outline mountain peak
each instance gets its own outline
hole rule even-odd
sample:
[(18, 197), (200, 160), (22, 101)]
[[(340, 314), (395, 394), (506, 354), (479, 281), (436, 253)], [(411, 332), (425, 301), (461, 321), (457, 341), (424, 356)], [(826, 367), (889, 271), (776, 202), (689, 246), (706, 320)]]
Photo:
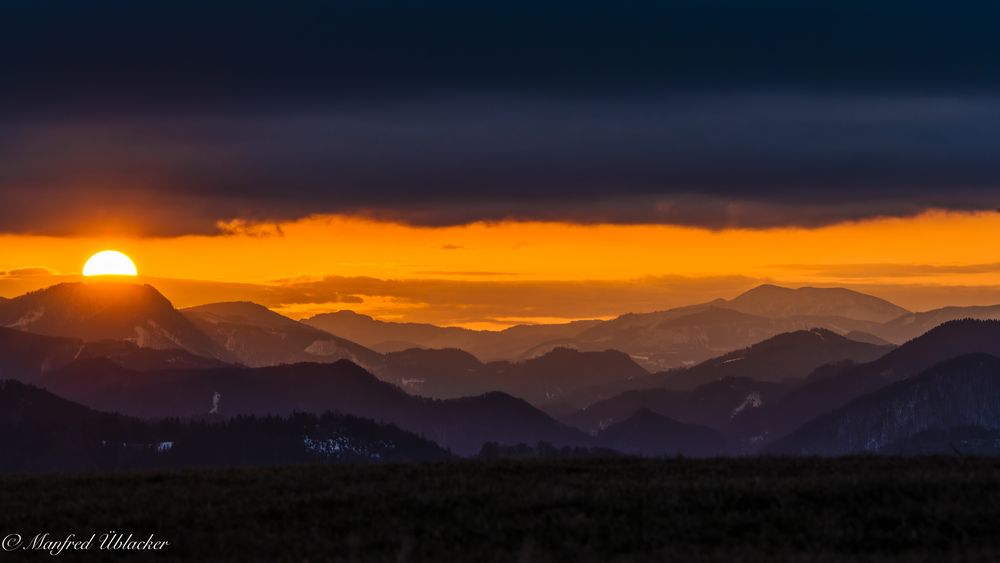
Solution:
[(318, 319), (331, 318), (353, 319), (371, 321), (376, 321), (373, 317), (347, 309), (340, 310), (326, 313), (321, 313), (304, 320), (309, 321)]
[(232, 301), (205, 304), (184, 309), (182, 312), (186, 314), (192, 314), (211, 319), (245, 323), (254, 326), (273, 328), (286, 328), (311, 329), (311, 328), (272, 310), (265, 306), (251, 301)]
[(765, 283), (757, 286), (746, 291), (737, 298), (749, 295), (757, 294), (776, 293), (786, 293), (795, 291), (794, 289), (776, 285), (776, 284)]
[(96, 282), (71, 282), (54, 285), (0, 303), (0, 325), (45, 335), (77, 338), (88, 341), (109, 340), (126, 340), (141, 347), (158, 348), (183, 348), (197, 355), (228, 360), (228, 356), (195, 327), (154, 287), (147, 284), (104, 280)]
[(198, 328), (237, 357), (245, 365), (258, 367), (286, 363), (309, 362), (330, 362), (343, 358), (368, 366), (379, 362), (377, 354), (361, 345), (282, 315), (262, 305), (247, 301), (233, 301), (207, 304), (189, 308), (182, 311)]
[(788, 288), (770, 284), (765, 284), (756, 287), (727, 302), (724, 306), (738, 311), (772, 318), (808, 316), (843, 317), (857, 320), (884, 323), (908, 314), (907, 310), (883, 299), (846, 288), (824, 288), (810, 287)]
[(782, 333), (743, 349), (734, 351), (706, 361), (685, 370), (664, 372), (659, 376), (668, 387), (678, 389), (687, 389), (732, 376), (750, 377), (759, 381), (779, 382), (783, 380), (804, 379), (821, 365), (849, 360), (853, 362), (866, 362), (875, 360), (892, 350), (892, 346), (883, 346), (855, 341), (827, 329), (816, 328)]

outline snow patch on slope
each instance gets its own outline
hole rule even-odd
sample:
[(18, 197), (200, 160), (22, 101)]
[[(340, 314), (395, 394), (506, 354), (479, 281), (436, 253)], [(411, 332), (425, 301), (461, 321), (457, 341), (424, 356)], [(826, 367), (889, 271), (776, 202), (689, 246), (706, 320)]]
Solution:
[(759, 392), (751, 392), (743, 401), (743, 402), (732, 411), (730, 418), (735, 418), (739, 413), (748, 408), (759, 408), (764, 404)]
[(13, 323), (8, 325), (9, 328), (18, 328), (27, 326), (36, 322), (42, 318), (44, 314), (43, 308), (38, 310), (32, 311), (26, 314)]

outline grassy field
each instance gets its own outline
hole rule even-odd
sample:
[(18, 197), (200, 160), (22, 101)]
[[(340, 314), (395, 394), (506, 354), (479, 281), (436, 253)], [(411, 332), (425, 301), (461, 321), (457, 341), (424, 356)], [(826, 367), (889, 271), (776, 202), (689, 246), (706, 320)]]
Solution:
[[(851, 459), (611, 460), (460, 462), (405, 465), (329, 466), (78, 476), (3, 477), (0, 481), (0, 535), (50, 532), (55, 536), (117, 530), (141, 535), (153, 533), (172, 542), (165, 551), (127, 554), (130, 559), (265, 561), (603, 561), (673, 561), (1000, 560), (1000, 460), (944, 458), (855, 458)], [(3, 560), (18, 560), (21, 553), (2, 553)]]

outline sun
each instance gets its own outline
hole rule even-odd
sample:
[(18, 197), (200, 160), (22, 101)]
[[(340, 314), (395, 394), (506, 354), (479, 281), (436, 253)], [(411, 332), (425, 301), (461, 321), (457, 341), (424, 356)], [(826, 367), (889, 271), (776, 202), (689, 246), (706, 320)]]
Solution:
[(90, 257), (85, 264), (83, 270), (83, 276), (90, 276), (115, 275), (126, 276), (137, 276), (137, 270), (132, 260), (127, 256), (119, 251), (111, 250), (105, 250), (97, 253)]

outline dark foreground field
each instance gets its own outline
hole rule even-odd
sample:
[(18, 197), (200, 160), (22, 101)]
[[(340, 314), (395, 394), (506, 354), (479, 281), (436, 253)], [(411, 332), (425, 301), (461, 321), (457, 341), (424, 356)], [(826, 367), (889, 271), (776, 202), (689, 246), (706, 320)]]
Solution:
[[(129, 559), (161, 559), (282, 561), (662, 561), (1000, 560), (1000, 461), (988, 459), (926, 458), (918, 459), (859, 458), (834, 460), (792, 459), (455, 462), (423, 465), (329, 466), (87, 476), (4, 477), (0, 483), (0, 533), (82, 535), (110, 529), (171, 540), (165, 551), (129, 554)], [(24, 558), (25, 552), (0, 554), (6, 562)], [(108, 555), (90, 552), (92, 559)]]

